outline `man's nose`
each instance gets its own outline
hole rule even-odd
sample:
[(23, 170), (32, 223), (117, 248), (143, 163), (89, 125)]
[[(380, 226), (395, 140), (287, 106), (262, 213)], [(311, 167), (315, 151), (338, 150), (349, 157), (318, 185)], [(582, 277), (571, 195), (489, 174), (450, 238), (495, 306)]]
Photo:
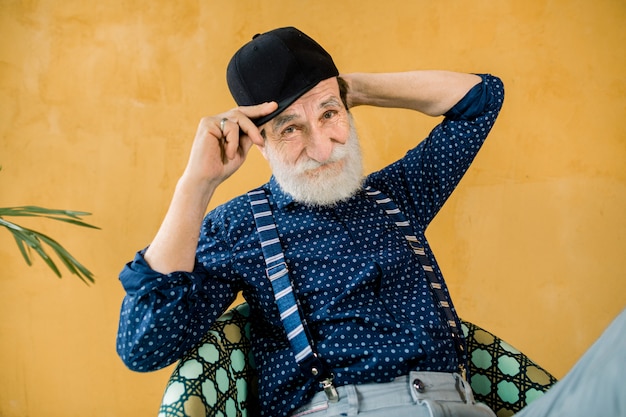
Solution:
[(308, 138), (306, 150), (308, 157), (318, 162), (323, 163), (329, 160), (332, 154), (334, 148), (335, 142), (329, 134), (322, 129), (312, 129)]

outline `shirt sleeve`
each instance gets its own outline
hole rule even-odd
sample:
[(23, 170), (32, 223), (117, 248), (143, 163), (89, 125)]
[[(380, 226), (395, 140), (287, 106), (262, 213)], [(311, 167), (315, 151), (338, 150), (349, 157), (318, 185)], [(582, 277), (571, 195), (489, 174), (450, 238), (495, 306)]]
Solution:
[(126, 265), (120, 273), (120, 280), (126, 292), (121, 309), (117, 340), (117, 352), (124, 362), (131, 370), (144, 372), (162, 368), (181, 358), (191, 347), (195, 346), (211, 325), (235, 298), (236, 294), (230, 282), (210, 276), (197, 261), (193, 272), (176, 272), (164, 275), (152, 270), (144, 258), (142, 250), (136, 254), (134, 260)]
[(433, 129), (430, 134), (403, 158), (382, 171), (378, 179), (381, 189), (385, 190), (404, 207), (400, 207), (405, 213), (409, 214), (423, 232), (452, 193), (471, 164), (493, 126), (503, 104), (504, 94), (503, 84), (499, 78), (486, 74), (481, 74), (482, 81), (476, 85), (451, 109), (445, 115), (444, 120)]

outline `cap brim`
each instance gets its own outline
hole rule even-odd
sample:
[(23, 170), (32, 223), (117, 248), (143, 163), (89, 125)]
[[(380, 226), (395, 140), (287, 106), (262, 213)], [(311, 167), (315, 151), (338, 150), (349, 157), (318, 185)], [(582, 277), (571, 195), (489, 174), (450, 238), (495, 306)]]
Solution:
[(312, 87), (308, 88), (303, 91), (285, 99), (278, 101), (278, 108), (273, 112), (267, 115), (257, 119), (252, 119), (256, 126), (258, 127), (268, 122), (281, 113), (297, 100), (299, 98), (314, 87), (313, 85)]
[(327, 79), (336, 78), (337, 76), (333, 75), (323, 80), (317, 81), (311, 85), (306, 87), (300, 92), (287, 98), (277, 101), (279, 107), (275, 111), (267, 115), (257, 119), (252, 119), (256, 126), (258, 127), (268, 122), (281, 113), (292, 104), (302, 96), (316, 86), (321, 82)]

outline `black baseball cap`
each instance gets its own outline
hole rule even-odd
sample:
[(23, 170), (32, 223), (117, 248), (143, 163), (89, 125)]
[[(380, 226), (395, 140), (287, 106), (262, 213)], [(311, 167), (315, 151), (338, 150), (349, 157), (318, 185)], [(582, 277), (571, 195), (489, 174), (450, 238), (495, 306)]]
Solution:
[(227, 68), (227, 81), (231, 94), (238, 105), (243, 106), (255, 105), (273, 101), (278, 103), (277, 111), (253, 121), (259, 127), (279, 114), (300, 97), (323, 80), (338, 76), (339, 72), (329, 54), (314, 40), (294, 27), (284, 27), (254, 36), (252, 40), (237, 51), (230, 61)]

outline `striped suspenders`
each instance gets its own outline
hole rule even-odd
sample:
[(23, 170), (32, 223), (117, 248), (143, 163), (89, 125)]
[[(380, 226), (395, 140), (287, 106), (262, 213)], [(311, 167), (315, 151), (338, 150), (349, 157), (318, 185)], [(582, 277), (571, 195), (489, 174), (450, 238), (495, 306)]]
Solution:
[(266, 273), (271, 283), (280, 316), (297, 363), (304, 374), (320, 382), (330, 401), (334, 402), (338, 401), (338, 394), (332, 383), (333, 375), (323, 364), (313, 349), (307, 333), (307, 329), (299, 308), (289, 277), (288, 271), (274, 218), (265, 192), (261, 188), (248, 192), (248, 198), (253, 211), (256, 226), (259, 237), (266, 266)]
[(465, 378), (466, 374), (465, 363), (465, 346), (459, 320), (453, 309), (452, 302), (448, 294), (445, 290), (442, 282), (434, 271), (433, 267), (425, 251), (425, 248), (420, 246), (417, 238), (414, 233), (409, 221), (399, 209), (395, 202), (381, 192), (373, 189), (370, 187), (365, 187), (366, 194), (375, 200), (385, 212), (395, 223), (404, 236), (408, 244), (416, 256), (428, 280), (430, 288), (436, 299), (440, 310), (444, 312), (455, 346), (459, 362), (459, 368), (461, 375)]
[[(333, 374), (324, 365), (315, 352), (307, 333), (307, 327), (301, 312), (289, 278), (289, 274), (274, 218), (265, 191), (260, 188), (247, 193), (252, 210), (266, 265), (266, 273), (271, 283), (279, 313), (295, 358), (303, 373), (320, 382), (330, 401), (338, 401), (337, 391), (332, 384)], [(409, 222), (393, 201), (381, 192), (367, 187), (366, 194), (376, 202), (395, 223), (404, 236), (423, 269), (439, 307), (444, 313), (452, 335), (460, 364), (460, 371), (465, 377), (465, 349), (458, 318), (452, 309), (452, 303), (440, 280), (435, 273), (424, 248), (420, 247)]]

